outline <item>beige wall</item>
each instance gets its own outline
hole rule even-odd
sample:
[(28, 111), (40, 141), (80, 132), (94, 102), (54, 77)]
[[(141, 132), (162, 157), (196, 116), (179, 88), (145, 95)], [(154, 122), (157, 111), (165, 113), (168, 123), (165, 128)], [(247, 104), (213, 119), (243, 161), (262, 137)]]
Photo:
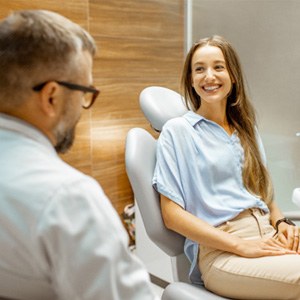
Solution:
[(133, 196), (125, 170), (124, 161), (124, 148), (126, 134), (130, 128), (137, 126), (151, 130), (139, 109), (138, 100), (138, 95), (143, 88), (150, 85), (162, 85), (178, 91), (180, 73), (183, 61), (184, 0), (110, 0), (65, 0), (59, 1), (41, 0), (0, 0), (0, 18), (4, 17), (11, 11), (17, 9), (48, 9), (60, 13), (85, 27), (95, 37), (99, 50), (94, 63), (94, 83), (102, 92), (91, 110), (83, 112), (82, 118), (78, 126), (76, 142), (72, 150), (62, 158), (70, 164), (95, 178), (99, 182), (119, 213), (123, 211), (124, 206), (133, 201)]

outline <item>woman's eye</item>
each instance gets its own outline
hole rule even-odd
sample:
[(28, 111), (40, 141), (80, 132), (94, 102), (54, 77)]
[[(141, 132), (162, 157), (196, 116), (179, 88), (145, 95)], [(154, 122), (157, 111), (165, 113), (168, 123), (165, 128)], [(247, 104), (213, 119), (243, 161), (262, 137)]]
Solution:
[(198, 72), (203, 72), (204, 70), (204, 68), (202, 67), (196, 67), (195, 71)]
[(222, 65), (218, 65), (214, 68), (217, 70), (222, 70), (226, 68)]

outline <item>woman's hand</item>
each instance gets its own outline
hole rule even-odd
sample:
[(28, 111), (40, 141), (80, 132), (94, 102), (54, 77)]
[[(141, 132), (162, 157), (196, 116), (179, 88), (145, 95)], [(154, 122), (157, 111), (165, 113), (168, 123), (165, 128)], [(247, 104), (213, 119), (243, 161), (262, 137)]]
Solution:
[(295, 251), (299, 254), (300, 254), (300, 240), (299, 236), (300, 232), (299, 228), (296, 226), (290, 225), (286, 223), (282, 222), (278, 227), (278, 232), (275, 237), (278, 241), (285, 245), (286, 248)]
[[(290, 225), (284, 222), (281, 222), (278, 226), (278, 231), (276, 235), (275, 236), (276, 240), (277, 240), (283, 244), (285, 248), (295, 251), (299, 254), (300, 254), (300, 241), (299, 236), (300, 232), (298, 227), (296, 226)], [(282, 213), (275, 202), (276, 201), (272, 201), (269, 205), (270, 212), (271, 216), (270, 221), (271, 219), (271, 224), (275, 227), (276, 222), (284, 217)]]
[(288, 254), (296, 254), (295, 250), (291, 250), (290, 248), (287, 248), (285, 244), (280, 241), (276, 238), (267, 238), (269, 239), (251, 240), (241, 240), (235, 252), (237, 254), (243, 257), (253, 258), (267, 256), (272, 256)]

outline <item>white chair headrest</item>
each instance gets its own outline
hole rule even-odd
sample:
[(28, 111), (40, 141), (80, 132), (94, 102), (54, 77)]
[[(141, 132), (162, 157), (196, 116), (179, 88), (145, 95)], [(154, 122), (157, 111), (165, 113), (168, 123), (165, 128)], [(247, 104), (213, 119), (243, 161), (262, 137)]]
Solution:
[(160, 131), (165, 123), (167, 121), (172, 118), (180, 116), (186, 113), (188, 110), (185, 104), (184, 98), (181, 95), (174, 91), (164, 87), (155, 86), (151, 86), (144, 89), (139, 96), (141, 109), (147, 119), (155, 130)]

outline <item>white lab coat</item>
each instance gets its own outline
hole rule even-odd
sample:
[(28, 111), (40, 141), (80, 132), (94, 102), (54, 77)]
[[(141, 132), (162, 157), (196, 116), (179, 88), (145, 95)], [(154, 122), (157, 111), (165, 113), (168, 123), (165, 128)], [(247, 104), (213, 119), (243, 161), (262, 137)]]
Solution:
[(61, 160), (46, 137), (36, 128), (0, 113), (0, 296), (33, 300), (38, 299), (48, 300), (61, 299), (67, 300), (86, 299), (92, 300), (129, 299), (156, 299), (151, 289), (148, 273), (142, 264), (128, 249), (128, 236), (111, 204), (96, 181), (73, 168)]

